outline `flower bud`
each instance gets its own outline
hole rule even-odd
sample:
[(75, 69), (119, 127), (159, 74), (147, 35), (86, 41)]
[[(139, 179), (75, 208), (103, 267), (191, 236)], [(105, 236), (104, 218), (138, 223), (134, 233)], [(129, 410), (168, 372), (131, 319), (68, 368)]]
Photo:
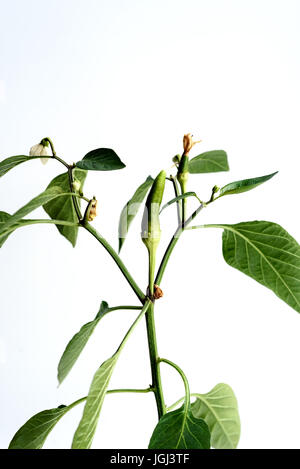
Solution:
[(181, 155), (178, 154), (176, 155), (172, 158), (173, 163), (177, 165), (180, 163)]
[(79, 192), (81, 188), (81, 184), (79, 180), (75, 179), (72, 183), (72, 187), (73, 191), (78, 193)]
[(32, 156), (40, 157), (42, 163), (45, 164), (47, 163), (50, 156), (51, 156), (48, 151), (48, 143), (44, 138), (40, 143), (35, 145), (30, 148), (29, 155)]

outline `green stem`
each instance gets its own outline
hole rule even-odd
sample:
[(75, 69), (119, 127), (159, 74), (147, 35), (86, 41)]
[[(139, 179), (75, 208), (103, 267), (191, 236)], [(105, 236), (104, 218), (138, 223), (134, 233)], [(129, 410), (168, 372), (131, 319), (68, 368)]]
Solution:
[(143, 304), (145, 300), (145, 296), (144, 294), (135, 281), (127, 269), (125, 265), (117, 253), (101, 234), (94, 228), (88, 223), (85, 223), (81, 225), (96, 238), (102, 245), (114, 260), (126, 279), (137, 296)]
[(157, 406), (158, 415), (159, 419), (164, 415), (165, 411), (165, 406), (162, 388), (162, 386), (159, 365), (159, 360), (157, 348), (157, 344), (155, 327), (154, 312), (154, 304), (152, 303), (149, 308), (146, 314), (146, 322), (148, 342), (150, 362), (152, 377), (152, 388), (154, 392)]
[[(140, 389), (130, 389), (125, 388), (123, 389), (115, 389), (106, 391), (106, 394), (123, 393), (146, 393), (153, 392), (153, 390), (152, 388)], [(74, 402), (68, 406), (71, 409), (76, 406), (83, 402), (87, 399), (87, 396), (84, 397), (79, 399)]]
[[(82, 217), (81, 211), (79, 205), (77, 198), (74, 196), (72, 196), (73, 205), (79, 222), (81, 221)], [(73, 167), (68, 166), (68, 172), (70, 191), (73, 192), (74, 192), (73, 187), (74, 180), (73, 173)]]
[[(175, 197), (179, 197), (180, 193), (177, 181), (175, 177), (174, 176), (170, 176), (170, 179), (173, 185), (175, 196)], [(181, 217), (180, 206), (180, 202), (178, 201), (176, 202), (177, 210), (178, 225), (181, 225)]]
[[(186, 218), (187, 202), (187, 198), (183, 198), (181, 201), (182, 207), (182, 222), (181, 224), (183, 229)], [(180, 184), (181, 190), (181, 195), (183, 195), (187, 192), (186, 189), (186, 181), (185, 181)]]
[(174, 234), (166, 250), (158, 270), (157, 275), (155, 281), (156, 284), (160, 285), (162, 278), (170, 257), (173, 250), (179, 238), (182, 233), (193, 219), (194, 219), (203, 208), (204, 206), (202, 203), (193, 213), (183, 224), (184, 225), (179, 225)]
[(146, 299), (141, 311), (125, 335), (115, 354), (113, 355), (116, 355), (120, 353), (124, 347), (132, 332), (136, 326), (149, 309), (151, 305), (151, 303), (150, 299)]
[(43, 140), (47, 141), (50, 145), (52, 153), (52, 158), (55, 159), (65, 166), (67, 168), (69, 168), (69, 165), (62, 159), (56, 155), (56, 153), (53, 142), (52, 141), (49, 137), (47, 137), (43, 139)]
[[(68, 171), (69, 183), (71, 193), (72, 192), (74, 192), (73, 187), (74, 178), (73, 175), (73, 167), (68, 164), (61, 158), (56, 155), (56, 152), (52, 140), (48, 137), (44, 139), (44, 140), (48, 141), (50, 145), (52, 153), (52, 158), (57, 160), (58, 161), (66, 167)], [(79, 221), (81, 220), (82, 216), (77, 198), (73, 196), (72, 198), (74, 209), (75, 209), (78, 220)]]
[[(152, 302), (146, 314), (146, 323), (148, 343), (149, 354), (151, 370), (152, 380), (152, 385), (155, 395), (156, 402), (157, 406), (158, 416), (159, 419), (164, 415), (165, 411), (165, 407), (163, 393), (159, 367), (158, 362), (159, 357), (158, 356), (157, 344), (154, 314), (154, 303)], [(149, 277), (148, 282), (149, 294), (150, 298), (153, 298), (154, 290), (155, 263), (156, 259), (156, 254), (157, 246), (151, 245), (148, 247), (149, 259)]]
[(183, 371), (179, 366), (167, 359), (161, 358), (159, 360), (160, 363), (165, 363), (169, 365), (175, 369), (180, 375), (183, 381), (185, 389), (185, 405), (189, 405), (190, 401), (190, 390), (189, 386), (188, 381)]
[(68, 169), (70, 168), (68, 167), (70, 167), (68, 163), (67, 163), (62, 159), (56, 155), (53, 155), (52, 158), (56, 160), (62, 164)]
[(118, 310), (140, 310), (143, 308), (140, 306), (134, 306), (128, 305), (130, 306), (124, 305), (119, 305), (121, 306), (112, 307), (107, 309), (106, 311), (107, 313), (110, 312)]
[[(56, 152), (52, 140), (48, 137), (44, 139), (42, 139), (48, 141), (50, 145), (52, 153), (52, 158), (57, 160), (58, 161), (66, 167), (68, 171), (69, 183), (71, 193), (72, 192), (74, 192), (73, 187), (74, 178), (73, 175), (73, 166), (68, 165), (64, 160), (56, 155)], [(74, 196), (72, 196), (73, 205), (77, 216), (79, 222), (82, 218), (82, 216), (77, 198)]]
[(130, 389), (124, 388), (126, 389), (119, 389), (109, 390), (108, 389), (107, 394), (120, 393), (146, 393), (153, 392), (153, 390), (150, 386), (149, 388), (143, 389)]
[[(176, 402), (171, 405), (172, 406), (167, 407), (167, 412), (171, 411), (172, 410), (177, 407), (177, 405), (181, 403), (183, 400), (184, 402), (185, 397), (181, 397), (183, 398), (178, 399)], [(191, 392), (190, 397), (196, 397), (199, 395), (196, 393), (192, 393)]]
[(149, 292), (150, 296), (152, 296), (154, 292), (154, 282), (155, 274), (156, 254), (156, 249), (148, 249), (149, 261), (149, 267), (148, 280)]
[(47, 141), (50, 145), (53, 157), (56, 158), (57, 158), (56, 155), (56, 153), (53, 142), (52, 141), (49, 137), (44, 138), (43, 140)]

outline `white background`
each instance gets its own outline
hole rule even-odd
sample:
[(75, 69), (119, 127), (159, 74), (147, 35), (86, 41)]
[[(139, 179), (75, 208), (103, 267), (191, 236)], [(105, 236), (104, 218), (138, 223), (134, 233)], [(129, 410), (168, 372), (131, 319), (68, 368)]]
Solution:
[[(100, 213), (94, 224), (116, 247), (118, 216), (124, 204), (147, 175), (169, 167), (174, 154), (181, 152), (183, 134), (190, 131), (203, 140), (193, 154), (212, 149), (225, 149), (228, 155), (232, 172), (191, 176), (189, 189), (208, 199), (212, 185), (278, 171), (276, 178), (251, 192), (222, 199), (202, 212), (199, 223), (229, 223), (259, 219), (277, 221), (299, 241), (299, 110), (300, 106), (299, 1), (167, 0), (138, 1), (46, 0), (2, 0), (0, 26), (1, 69), (0, 80), (0, 158), (28, 152), (30, 147), (46, 136), (53, 138), (58, 154), (70, 162), (80, 160), (88, 151), (101, 146), (114, 148), (128, 166), (122, 171), (89, 174), (85, 194), (98, 197)], [(271, 292), (225, 263), (221, 251), (221, 232), (217, 230), (197, 230), (185, 234), (177, 245), (162, 284), (165, 295), (157, 304), (157, 329), (160, 354), (178, 363), (188, 376), (192, 391), (205, 393), (220, 381), (232, 386), (238, 398), (242, 425), (240, 448), (300, 448), (299, 420), (300, 416), (300, 316)], [(88, 233), (81, 232), (75, 249), (59, 234), (54, 226), (39, 225), (24, 228), (11, 236), (0, 252), (1, 317), (0, 340), (1, 399), (0, 404), (0, 446), (5, 448), (16, 431), (29, 417), (41, 410), (69, 403), (87, 393), (93, 374), (99, 365), (112, 354), (135, 316), (135, 312), (118, 311), (103, 319), (71, 373), (61, 387), (57, 389), (56, 366), (67, 342), (80, 327), (95, 316), (102, 299), (112, 304), (138, 303), (121, 274), (106, 253)], [(156, 423), (156, 412), (153, 395), (108, 395), (103, 407), (93, 448), (145, 448)], [(12, 213), (45, 188), (50, 179), (63, 170), (52, 160), (45, 168), (38, 161), (19, 166), (0, 180), (0, 209)], [(110, 387), (146, 387), (151, 382), (144, 328), (142, 322), (132, 336), (115, 370)], [(139, 235), (140, 227), (137, 219), (124, 246), (122, 256), (142, 288), (146, 286), (147, 254)], [(82, 411), (79, 406), (63, 418), (47, 440), (46, 448), (69, 448)], [(183, 385), (175, 372), (163, 366), (163, 378), (167, 403), (171, 403), (183, 394)], [(175, 226), (175, 207), (168, 209), (162, 222), (164, 237), (160, 247), (161, 255)], [(43, 211), (37, 210), (36, 218), (44, 216)], [(170, 187), (166, 198), (173, 197)]]

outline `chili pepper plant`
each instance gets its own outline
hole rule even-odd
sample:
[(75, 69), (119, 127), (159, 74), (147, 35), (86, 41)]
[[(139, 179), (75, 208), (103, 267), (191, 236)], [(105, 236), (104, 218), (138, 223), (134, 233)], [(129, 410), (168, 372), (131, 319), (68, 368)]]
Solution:
[[(95, 372), (87, 396), (79, 396), (75, 402), (39, 412), (28, 420), (12, 438), (9, 449), (38, 449), (42, 447), (48, 435), (58, 421), (75, 406), (84, 402), (83, 414), (73, 437), (72, 449), (87, 449), (91, 447), (105, 396), (110, 393), (151, 393), (156, 402), (158, 422), (145, 445), (152, 449), (233, 449), (237, 447), (240, 435), (240, 421), (236, 397), (228, 384), (218, 384), (210, 391), (204, 394), (190, 392), (188, 380), (183, 370), (169, 359), (160, 357), (156, 338), (154, 310), (163, 293), (161, 285), (170, 257), (183, 232), (196, 229), (216, 228), (222, 231), (223, 256), (227, 263), (271, 290), (291, 307), (300, 313), (300, 247), (293, 237), (277, 224), (269, 221), (251, 221), (234, 224), (194, 224), (198, 214), (221, 198), (251, 190), (274, 177), (276, 172), (263, 176), (231, 182), (223, 187), (213, 186), (209, 200), (204, 200), (194, 191), (188, 191), (189, 174), (210, 173), (229, 170), (226, 152), (221, 150), (209, 151), (190, 158), (189, 154), (195, 144), (190, 133), (183, 137), (183, 154), (174, 156), (172, 169), (167, 172), (163, 170), (154, 178), (148, 176), (124, 206), (119, 219), (119, 252), (91, 225), (97, 213), (97, 201), (95, 197), (88, 197), (84, 192), (84, 183), (89, 171), (104, 171), (121, 170), (126, 166), (112, 149), (102, 148), (91, 151), (75, 164), (69, 164), (57, 154), (50, 138), (44, 138), (30, 149), (29, 155), (18, 155), (7, 158), (0, 163), (0, 178), (20, 164), (41, 158), (44, 163), (51, 160), (61, 163), (64, 171), (52, 180), (46, 189), (13, 214), (0, 211), (0, 247), (15, 230), (27, 225), (43, 223), (55, 225), (62, 236), (75, 246), (79, 229), (89, 232), (117, 265), (137, 299), (137, 304), (109, 306), (106, 301), (102, 301), (96, 317), (81, 328), (68, 343), (58, 364), (58, 380), (60, 384), (66, 379), (93, 332), (104, 316), (116, 310), (136, 310), (136, 318), (113, 355), (106, 360)], [(150, 386), (143, 389), (111, 389), (109, 385), (114, 368), (136, 325), (145, 318), (152, 378)], [(131, 223), (144, 203), (141, 225), (141, 239), (148, 251), (148, 285), (140, 285), (125, 265), (120, 256)], [(161, 377), (161, 363), (165, 363), (176, 370), (184, 385), (185, 395), (175, 403), (166, 405)], [(161, 237), (160, 218), (168, 206), (175, 204), (176, 229), (168, 244), (161, 259), (157, 259), (156, 252)], [(42, 206), (49, 218), (31, 219), (27, 217), (32, 211)], [(174, 196), (171, 200), (163, 202), (164, 190), (167, 183), (171, 186)], [(195, 199), (198, 208), (191, 212), (188, 203), (191, 198)]]

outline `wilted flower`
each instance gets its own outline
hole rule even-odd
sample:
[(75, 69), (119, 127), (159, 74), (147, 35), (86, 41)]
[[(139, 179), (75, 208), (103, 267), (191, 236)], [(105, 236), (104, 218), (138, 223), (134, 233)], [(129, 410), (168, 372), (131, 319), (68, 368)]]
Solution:
[(154, 284), (154, 290), (153, 297), (154, 299), (158, 299), (162, 297), (163, 297), (163, 292), (162, 290), (158, 285)]
[(97, 207), (98, 201), (96, 199), (92, 199), (90, 203), (90, 205), (88, 215), (88, 221), (93, 221), (94, 219), (97, 215)]
[(193, 146), (197, 143), (200, 143), (201, 141), (202, 140), (197, 141), (193, 141), (193, 135), (190, 133), (184, 135), (183, 140), (184, 154), (187, 155), (188, 155)]
[(47, 163), (49, 158), (51, 155), (49, 154), (47, 146), (42, 143), (43, 141), (42, 142), (31, 147), (30, 150), (29, 155), (32, 156), (40, 157), (42, 163), (45, 164)]

